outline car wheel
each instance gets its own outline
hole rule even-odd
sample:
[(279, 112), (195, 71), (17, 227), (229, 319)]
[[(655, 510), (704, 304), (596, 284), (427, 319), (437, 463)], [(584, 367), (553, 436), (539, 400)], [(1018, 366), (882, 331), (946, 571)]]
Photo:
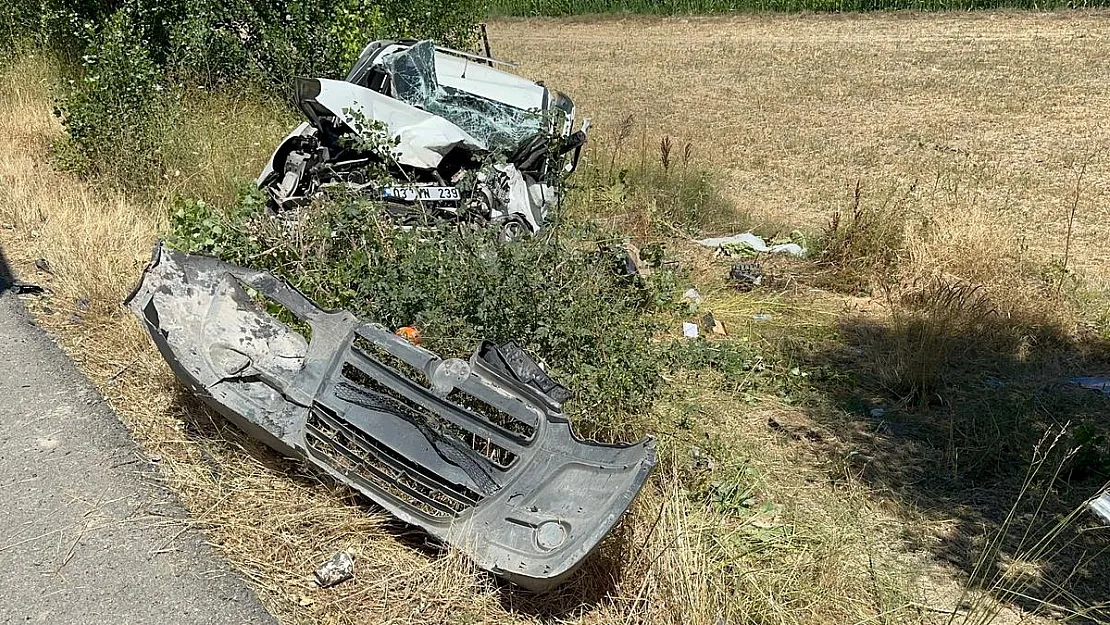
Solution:
[(500, 227), (498, 238), (499, 242), (504, 243), (519, 240), (527, 237), (530, 233), (522, 221), (515, 219), (507, 219)]

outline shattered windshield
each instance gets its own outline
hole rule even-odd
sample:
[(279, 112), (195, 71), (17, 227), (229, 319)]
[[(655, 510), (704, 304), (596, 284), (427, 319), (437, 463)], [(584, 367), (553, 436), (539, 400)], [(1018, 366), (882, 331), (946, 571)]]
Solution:
[(446, 119), (487, 145), (491, 150), (504, 152), (511, 151), (541, 131), (541, 114), (523, 110), (438, 83), (435, 66), (435, 49), (432, 41), (422, 41), (405, 50), (391, 54), (383, 59), (383, 63), (391, 78), (395, 97), (409, 104)]

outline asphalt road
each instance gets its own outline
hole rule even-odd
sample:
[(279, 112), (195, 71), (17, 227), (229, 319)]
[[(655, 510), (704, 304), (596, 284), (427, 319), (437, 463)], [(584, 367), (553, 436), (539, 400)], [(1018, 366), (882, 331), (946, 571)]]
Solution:
[(274, 624), (251, 590), (184, 521), (187, 516), (172, 493), (158, 483), (157, 470), (139, 452), (116, 415), (53, 342), (31, 322), (15, 295), (0, 290), (0, 624), (47, 623), (54, 625), (107, 624)]

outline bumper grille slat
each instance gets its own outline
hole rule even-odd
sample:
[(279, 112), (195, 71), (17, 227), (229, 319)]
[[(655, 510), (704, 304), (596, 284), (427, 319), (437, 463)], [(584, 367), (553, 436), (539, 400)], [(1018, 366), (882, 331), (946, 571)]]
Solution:
[[(534, 435), (534, 428), (530, 428), (522, 422), (518, 422), (522, 432), (514, 432), (499, 424), (489, 415), (495, 410), (488, 406), (480, 413), (471, 407), (483, 404), (475, 398), (468, 402), (471, 405), (461, 405), (456, 401), (460, 393), (456, 391), (451, 401), (443, 401), (444, 416), (455, 428), (463, 429), (475, 436), (489, 441), (506, 451), (515, 454), (525, 447), (520, 439)], [(346, 365), (355, 369), (371, 380), (381, 379), (390, 374), (410, 384), (414, 382), (403, 375), (393, 367), (356, 348), (350, 350), (350, 356)], [(371, 386), (362, 379), (355, 379), (360, 385)], [(502, 418), (507, 421), (513, 420), (507, 415)], [(395, 394), (388, 387), (384, 392)]]
[(306, 441), (311, 449), (338, 470), (354, 473), (380, 490), (431, 517), (453, 516), (477, 504), (482, 499), (478, 494), (463, 486), (449, 483), (439, 476), (428, 473), (390, 450), (375, 438), (347, 424), (317, 407), (311, 412), (306, 431)]

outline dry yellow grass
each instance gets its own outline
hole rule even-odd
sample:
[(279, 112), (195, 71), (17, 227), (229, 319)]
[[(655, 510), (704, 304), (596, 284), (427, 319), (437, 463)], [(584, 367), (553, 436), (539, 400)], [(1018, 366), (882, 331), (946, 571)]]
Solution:
[[(976, 12), (943, 14), (804, 15), (691, 18), (534, 19), (496, 22), (489, 27), (496, 55), (520, 62), (522, 71), (572, 95), (583, 113), (598, 120), (598, 138), (604, 138), (629, 113), (646, 132), (647, 157), (654, 158), (661, 135), (671, 135), (679, 146), (689, 140), (699, 161), (722, 169), (729, 194), (741, 209), (775, 223), (819, 227), (857, 179), (869, 198), (906, 197), (901, 209), (915, 216), (943, 215), (952, 222), (941, 234), (960, 237), (946, 244), (946, 257), (958, 258), (961, 245), (1013, 247), (1011, 239), (1060, 258), (1078, 163), (1090, 159), (1082, 184), (1074, 237), (1073, 265), (1102, 282), (1110, 278), (1110, 156), (1106, 152), (1110, 131), (1110, 64), (1110, 24), (1105, 13)], [(959, 217), (966, 217), (976, 231), (966, 236)], [(636, 136), (629, 151), (637, 157), (641, 140)], [(984, 249), (967, 263), (979, 266)]]
[[(137, 278), (154, 238), (164, 228), (164, 205), (144, 205), (52, 170), (44, 151), (61, 130), (50, 114), (50, 65), (26, 59), (7, 72), (0, 91), (0, 138), (24, 148), (0, 155), (0, 242), (19, 273), (55, 291), (35, 314), (98, 385), (209, 536), (284, 623), (424, 622), (723, 623), (933, 622), (956, 594), (953, 572), (906, 542), (905, 532), (934, 536), (946, 528), (864, 484), (822, 444), (843, 453), (830, 432), (817, 432), (818, 443), (768, 430), (769, 419), (801, 432), (813, 429), (802, 412), (770, 397), (751, 407), (697, 379), (672, 379), (676, 392), (653, 415), (668, 442), (660, 471), (620, 527), (576, 579), (552, 596), (536, 597), (497, 584), (454, 553), (426, 550), (419, 538), (337, 489), (266, 453), (181, 393), (158, 354), (119, 303)], [(697, 142), (697, 156), (726, 168), (731, 192), (741, 207), (777, 220), (816, 225), (843, 202), (845, 183), (859, 178), (878, 196), (906, 196), (909, 210), (932, 215), (931, 234), (918, 236), (914, 264), (923, 274), (951, 272), (1004, 284), (1005, 273), (983, 268), (999, 235), (1007, 254), (1020, 247), (1020, 227), (1041, 218), (1054, 246), (1068, 190), (1066, 154), (1099, 138), (1102, 127), (1079, 114), (1104, 115), (1094, 91), (1098, 42), (1105, 43), (1110, 28), (1090, 19), (1006, 15), (998, 17), (764, 17), (678, 20), (528, 21), (498, 23), (490, 27), (500, 54), (522, 60), (526, 71), (566, 90), (607, 129), (629, 111), (647, 125), (648, 147), (663, 133)], [(772, 310), (793, 324), (819, 324), (842, 313), (846, 302), (808, 291), (760, 300), (741, 297), (719, 285), (706, 289), (707, 299), (738, 336), (753, 312)], [(718, 514), (682, 491), (691, 472), (690, 447), (727, 450), (718, 469), (750, 471), (756, 506), (731, 514)], [(271, 140), (227, 139), (227, 131), (193, 126), (201, 186), (209, 193), (227, 193), (222, 174), (250, 175)], [(1102, 226), (1094, 218), (1106, 191), (1102, 161), (1092, 161), (1082, 198), (1081, 261), (1091, 270), (1107, 253), (1089, 245)], [(310, 572), (333, 552), (349, 547), (357, 553), (357, 579), (327, 591), (313, 587)], [(1038, 87), (1045, 77), (1060, 88), (1061, 119), (1042, 119), (1055, 100)], [(36, 274), (37, 258), (49, 259), (55, 275)], [(257, 134), (276, 132), (275, 124), (257, 123)], [(1005, 80), (1004, 63), (1012, 64), (1016, 85)], [(172, 180), (166, 186), (193, 189), (188, 182)], [(1086, 27), (1088, 38), (1066, 38)]]

